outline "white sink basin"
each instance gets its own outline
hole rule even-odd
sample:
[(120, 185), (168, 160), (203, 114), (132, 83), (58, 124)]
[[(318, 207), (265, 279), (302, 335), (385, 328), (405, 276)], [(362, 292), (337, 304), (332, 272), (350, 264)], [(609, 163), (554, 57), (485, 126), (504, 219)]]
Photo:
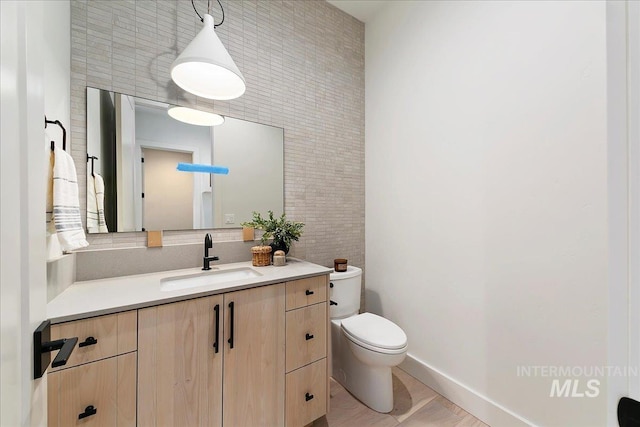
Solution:
[(160, 287), (161, 291), (173, 291), (199, 287), (219, 285), (251, 278), (262, 276), (262, 274), (248, 267), (226, 270), (217, 270), (190, 275), (186, 275), (166, 278), (160, 280)]

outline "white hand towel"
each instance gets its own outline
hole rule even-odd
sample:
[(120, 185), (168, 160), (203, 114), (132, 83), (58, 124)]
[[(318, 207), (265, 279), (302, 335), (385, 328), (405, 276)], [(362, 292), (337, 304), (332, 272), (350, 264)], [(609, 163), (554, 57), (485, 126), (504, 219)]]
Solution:
[(107, 226), (105, 217), (104, 212), (104, 199), (105, 187), (103, 178), (99, 175), (95, 173), (95, 180), (96, 198), (98, 210), (99, 233), (108, 233), (109, 231)]
[(50, 151), (48, 166), (47, 194), (46, 209), (46, 216), (47, 234), (46, 232), (47, 261), (54, 260), (60, 258), (63, 254), (53, 222), (53, 175), (54, 155), (52, 151)]
[(104, 179), (99, 175), (95, 173), (95, 177), (88, 175), (87, 180), (87, 228), (90, 233), (108, 233), (108, 228), (106, 224), (104, 213)]
[(96, 200), (96, 188), (95, 181), (91, 175), (87, 173), (87, 231), (90, 233), (98, 233), (98, 203)]
[(89, 233), (98, 233), (99, 228), (98, 221), (98, 210), (96, 196), (95, 182), (94, 177), (87, 173), (87, 229)]
[(86, 239), (81, 220), (79, 205), (77, 178), (75, 167), (73, 160), (64, 150), (56, 149), (53, 153), (54, 158), (53, 173), (52, 206), (53, 224), (57, 233), (60, 244), (63, 251), (70, 251), (82, 248), (89, 245)]
[(46, 217), (47, 231), (51, 234), (55, 234), (55, 227), (53, 221), (53, 170), (55, 158), (53, 151), (50, 152), (48, 173), (47, 188), (46, 213)]

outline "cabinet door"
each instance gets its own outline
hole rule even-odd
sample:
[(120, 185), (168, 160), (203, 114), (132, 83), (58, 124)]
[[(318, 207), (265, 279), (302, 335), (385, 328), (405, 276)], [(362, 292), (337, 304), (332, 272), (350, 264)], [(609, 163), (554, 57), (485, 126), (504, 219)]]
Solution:
[(326, 303), (322, 303), (286, 312), (286, 373), (315, 361), (326, 357), (327, 349), (327, 342)]
[[(67, 337), (78, 337), (78, 344), (72, 352), (66, 365), (57, 368), (49, 367), (49, 373), (90, 362), (134, 351), (136, 350), (136, 331), (137, 311), (129, 311), (121, 313), (68, 322), (52, 325), (51, 330), (51, 340)], [(52, 359), (57, 354), (57, 350), (52, 353)]]
[(48, 374), (48, 426), (53, 427), (65, 427), (74, 426), (93, 427), (104, 426), (115, 427), (136, 426), (135, 402), (136, 352), (127, 354), (54, 372)]
[(292, 281), (286, 283), (286, 310), (291, 310), (310, 305), (326, 301), (328, 276), (324, 275)]
[(225, 294), (224, 391), (224, 426), (266, 426), (271, 427), (284, 425), (285, 370), (285, 284), (277, 284)]
[[(220, 426), (222, 418), (222, 343), (223, 311), (221, 295), (211, 297), (201, 298), (138, 310), (138, 355), (139, 359), (138, 392), (138, 425), (143, 426)], [(220, 342), (218, 352), (213, 348), (216, 341)], [(220, 333), (216, 336), (216, 323)]]
[(287, 374), (286, 379), (286, 423), (287, 427), (298, 427), (307, 425), (313, 421), (327, 413), (326, 399), (328, 395), (326, 390), (327, 384), (327, 369), (326, 359), (322, 359), (304, 367)]

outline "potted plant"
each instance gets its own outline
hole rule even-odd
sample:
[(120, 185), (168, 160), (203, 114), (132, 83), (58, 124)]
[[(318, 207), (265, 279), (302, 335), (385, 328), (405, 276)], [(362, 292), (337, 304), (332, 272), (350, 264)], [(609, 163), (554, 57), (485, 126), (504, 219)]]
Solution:
[(273, 241), (270, 245), (272, 248), (272, 253), (278, 250), (283, 250), (285, 254), (289, 251), (292, 241), (298, 241), (304, 226), (303, 222), (288, 221), (284, 213), (278, 218), (275, 217), (273, 211), (268, 210), (268, 218), (263, 218), (260, 213), (253, 211), (253, 220), (250, 222), (245, 222), (241, 224), (244, 227), (250, 227), (265, 231), (260, 242), (264, 246), (271, 237)]

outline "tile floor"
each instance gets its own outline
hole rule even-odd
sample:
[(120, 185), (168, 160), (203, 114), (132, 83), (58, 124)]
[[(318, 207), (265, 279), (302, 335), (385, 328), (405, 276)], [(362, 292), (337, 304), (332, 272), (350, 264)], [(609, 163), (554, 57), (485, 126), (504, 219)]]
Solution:
[(393, 379), (395, 408), (390, 414), (383, 414), (373, 411), (361, 403), (347, 392), (342, 386), (332, 379), (330, 394), (331, 399), (330, 406), (331, 410), (328, 415), (317, 420), (311, 426), (316, 427), (393, 427), (397, 426), (408, 427), (448, 426), (455, 427), (488, 427), (488, 426), (417, 380), (398, 368), (393, 368)]

